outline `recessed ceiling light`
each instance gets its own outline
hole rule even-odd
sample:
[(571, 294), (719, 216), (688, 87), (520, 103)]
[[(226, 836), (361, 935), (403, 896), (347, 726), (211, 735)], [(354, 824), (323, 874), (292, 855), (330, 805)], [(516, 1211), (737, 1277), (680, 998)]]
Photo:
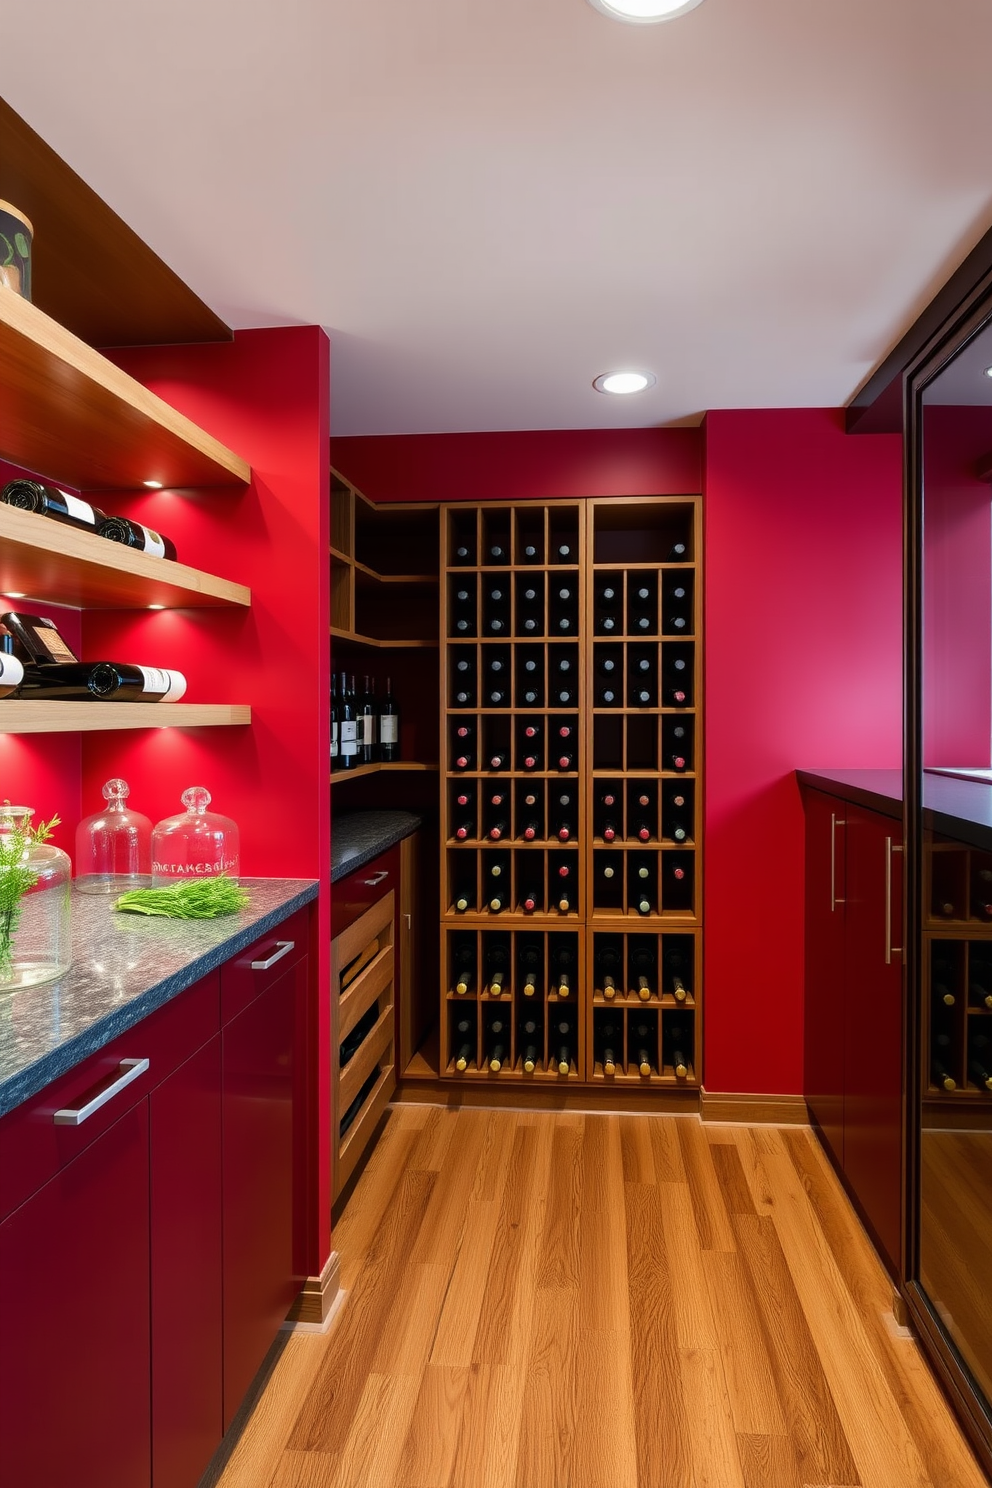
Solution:
[(984, 369), (984, 373), (987, 377), (992, 378), (992, 366), (989, 366)]
[(142, 483), (147, 487), (153, 489), (163, 489), (163, 483), (156, 480), (146, 480)]
[(702, 0), (590, 0), (591, 4), (601, 12), (613, 18), (635, 23), (650, 23), (664, 21), (676, 18), (690, 11), (700, 4)]
[(596, 390), (606, 394), (623, 395), (640, 392), (656, 383), (656, 377), (648, 372), (625, 370), (601, 374), (594, 380), (593, 385)]

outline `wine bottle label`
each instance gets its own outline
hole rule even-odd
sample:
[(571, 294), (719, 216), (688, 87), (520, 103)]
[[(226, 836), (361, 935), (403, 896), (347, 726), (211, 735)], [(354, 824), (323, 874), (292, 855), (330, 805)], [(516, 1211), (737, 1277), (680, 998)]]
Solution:
[(140, 524), (136, 524), (143, 535), (143, 551), (151, 556), (160, 557), (165, 557), (165, 545), (161, 536), (156, 532)]
[(0, 696), (18, 687), (23, 680), (24, 676), (23, 666), (19, 659), (12, 654), (0, 653)]
[(356, 755), (358, 746), (357, 735), (357, 721), (341, 721), (339, 729), (339, 742), (340, 754), (345, 757)]
[(65, 503), (68, 514), (78, 520), (84, 521), (95, 528), (96, 518), (93, 509), (88, 503), (66, 492), (60, 490), (59, 493)]
[(337, 721), (332, 721), (331, 728), (330, 754), (331, 758), (337, 758), (339, 751), (338, 724)]
[(137, 666), (142, 678), (142, 691), (146, 693), (161, 693), (160, 702), (175, 702), (185, 694), (187, 687), (187, 681), (183, 674), (178, 671)]
[(371, 713), (364, 713), (361, 718), (361, 726), (362, 730), (361, 739), (362, 744), (368, 746), (373, 745), (375, 741), (375, 716)]
[(398, 715), (380, 715), (380, 741), (384, 744), (394, 744), (398, 742)]
[(35, 628), (32, 632), (35, 638), (43, 647), (53, 661), (60, 662), (75, 662), (77, 658), (57, 630), (46, 626), (42, 628)]

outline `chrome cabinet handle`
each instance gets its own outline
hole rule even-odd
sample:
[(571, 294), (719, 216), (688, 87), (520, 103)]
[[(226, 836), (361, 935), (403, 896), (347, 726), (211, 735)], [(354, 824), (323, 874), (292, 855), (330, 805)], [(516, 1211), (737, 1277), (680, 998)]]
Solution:
[(836, 817), (835, 813), (831, 813), (831, 848), (830, 885), (831, 913), (835, 912), (837, 906), (844, 903), (843, 899), (837, 897), (835, 892), (836, 872), (836, 826), (846, 826), (846, 821)]
[(79, 1126), (98, 1110), (105, 1105), (121, 1091), (149, 1069), (149, 1058), (125, 1059), (120, 1062), (120, 1077), (80, 1108), (63, 1108), (54, 1113), (54, 1123), (58, 1125)]
[(892, 933), (892, 853), (904, 851), (901, 845), (893, 845), (892, 837), (886, 837), (885, 880), (885, 964), (890, 965), (894, 954), (902, 955), (902, 947), (891, 945)]
[(375, 886), (388, 877), (388, 870), (380, 870), (370, 878), (363, 881), (366, 886)]
[(277, 949), (267, 959), (252, 961), (250, 965), (252, 970), (267, 970), (286, 955), (290, 951), (295, 948), (295, 941), (288, 941), (276, 942)]

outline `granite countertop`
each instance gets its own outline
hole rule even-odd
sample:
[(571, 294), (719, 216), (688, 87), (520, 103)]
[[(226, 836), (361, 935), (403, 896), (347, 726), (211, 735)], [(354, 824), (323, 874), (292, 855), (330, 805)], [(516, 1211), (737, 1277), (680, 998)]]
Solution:
[(294, 911), (317, 897), (319, 885), (313, 879), (241, 879), (251, 898), (248, 908), (238, 914), (205, 921), (184, 921), (113, 912), (111, 896), (72, 893), (73, 966), (61, 980), (34, 988), (0, 993), (0, 1116), (5, 1114), (272, 929)]
[[(960, 775), (926, 770), (923, 777), (923, 818), (925, 826), (938, 833), (986, 851), (992, 851), (992, 785), (981, 779), (966, 779)], [(801, 784), (820, 789), (896, 818), (902, 817), (902, 770), (798, 770), (797, 776)]]
[(335, 883), (370, 862), (380, 854), (415, 832), (422, 826), (422, 818), (411, 812), (399, 810), (371, 810), (337, 814), (332, 818), (331, 883)]

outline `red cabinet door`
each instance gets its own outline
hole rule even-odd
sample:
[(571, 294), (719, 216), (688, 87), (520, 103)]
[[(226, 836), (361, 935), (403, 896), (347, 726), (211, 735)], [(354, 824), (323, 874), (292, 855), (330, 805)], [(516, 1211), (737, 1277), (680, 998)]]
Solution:
[(845, 1097), (844, 1169), (849, 1186), (891, 1272), (898, 1273), (901, 1247), (903, 1142), (903, 961), (901, 950), (902, 883), (901, 823), (875, 813), (847, 805), (846, 988), (844, 1023)]
[(141, 1100), (0, 1224), (0, 1483), (18, 1488), (139, 1488), (150, 1483), (149, 1332), (149, 1210), (147, 1101)]
[(299, 966), (285, 972), (223, 1029), (223, 1268), (224, 1430), (228, 1426), (297, 1293), (293, 1268), (293, 1086), (294, 1004)]
[(222, 1261), (221, 1040), (219, 1033), (150, 1094), (152, 1394), (152, 1455), (154, 1488), (195, 1488), (222, 1436)]
[(845, 879), (846, 803), (835, 797), (808, 790), (804, 794), (806, 843), (805, 999), (804, 1004), (804, 1092), (808, 1107), (836, 1167), (844, 1171), (844, 1033)]

